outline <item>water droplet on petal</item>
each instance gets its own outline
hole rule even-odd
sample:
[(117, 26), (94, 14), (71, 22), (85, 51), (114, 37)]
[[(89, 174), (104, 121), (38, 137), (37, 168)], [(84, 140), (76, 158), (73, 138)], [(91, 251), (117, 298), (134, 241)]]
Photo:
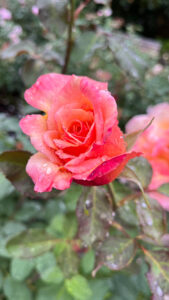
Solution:
[(46, 173), (47, 174), (49, 175), (51, 173), (52, 169), (49, 167), (48, 166)]

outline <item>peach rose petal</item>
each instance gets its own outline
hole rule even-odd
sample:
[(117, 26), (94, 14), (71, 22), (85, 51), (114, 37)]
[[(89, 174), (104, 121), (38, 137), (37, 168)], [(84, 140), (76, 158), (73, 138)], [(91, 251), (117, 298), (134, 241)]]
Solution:
[(53, 187), (57, 189), (63, 190), (69, 188), (72, 180), (72, 176), (70, 172), (65, 171), (61, 171), (59, 166), (55, 164), (52, 163), (46, 156), (41, 153), (38, 152), (32, 156), (29, 160), (26, 169), (27, 172), (32, 179), (35, 185), (34, 191), (39, 192), (47, 192), (51, 191)]
[(72, 76), (59, 74), (51, 73), (49, 74), (43, 75), (39, 77), (35, 84), (25, 92), (24, 96), (27, 103), (34, 107), (46, 112), (49, 110), (52, 103), (56, 98), (56, 96), (58, 93), (65, 85), (71, 77)]
[(51, 161), (53, 162), (57, 162), (59, 161), (53, 150), (53, 149), (50, 148), (44, 143), (43, 136), (47, 129), (46, 118), (45, 116), (37, 115), (27, 115), (26, 117), (22, 118), (22, 119), (19, 124), (21, 128), (24, 133), (30, 136), (31, 142), (34, 147), (40, 152), (41, 152), (49, 157), (50, 157)]
[(107, 184), (115, 179), (120, 174), (122, 170), (129, 160), (137, 156), (139, 156), (139, 153), (133, 152), (129, 153), (126, 153), (119, 156), (117, 156), (109, 160), (104, 162), (99, 166), (88, 176), (87, 181), (91, 181), (92, 183), (93, 184), (98, 185), (103, 184)]
[(90, 82), (88, 82), (83, 79), (81, 83), (81, 89), (86, 98), (90, 99), (93, 105), (95, 121), (97, 135), (96, 133), (96, 141), (102, 143), (104, 137), (104, 141), (106, 141), (107, 136), (111, 133), (112, 128), (114, 124), (117, 124), (117, 105), (115, 100), (108, 91), (103, 90), (99, 90), (91, 86)]

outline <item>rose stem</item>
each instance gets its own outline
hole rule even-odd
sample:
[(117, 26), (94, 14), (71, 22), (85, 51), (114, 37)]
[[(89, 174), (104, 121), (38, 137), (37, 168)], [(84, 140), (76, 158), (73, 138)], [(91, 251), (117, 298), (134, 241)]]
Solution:
[(111, 182), (108, 184), (107, 185), (112, 201), (113, 208), (114, 212), (117, 208), (116, 202), (115, 199), (115, 193), (114, 188), (112, 182)]
[(68, 28), (68, 33), (67, 46), (65, 58), (64, 65), (62, 71), (62, 72), (64, 75), (67, 71), (68, 65), (70, 58), (71, 51), (72, 47), (72, 33), (74, 22), (74, 0), (70, 0), (71, 5), (70, 12), (70, 18)]

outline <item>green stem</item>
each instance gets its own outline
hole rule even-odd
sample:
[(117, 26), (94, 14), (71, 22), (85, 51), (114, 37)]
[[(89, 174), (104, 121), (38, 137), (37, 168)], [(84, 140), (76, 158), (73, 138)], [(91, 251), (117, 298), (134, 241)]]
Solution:
[(108, 184), (107, 184), (109, 192), (111, 197), (113, 209), (115, 211), (117, 209), (117, 205), (115, 199), (115, 191), (113, 185), (113, 183), (111, 182)]
[(68, 66), (70, 58), (71, 51), (72, 47), (72, 41), (73, 43), (72, 37), (72, 33), (74, 22), (74, 9), (75, 3), (74, 1), (76, 0), (70, 0), (71, 7), (70, 10), (70, 17), (68, 29), (68, 33), (67, 46), (66, 52), (64, 65), (62, 71), (62, 72), (64, 75), (67, 71)]

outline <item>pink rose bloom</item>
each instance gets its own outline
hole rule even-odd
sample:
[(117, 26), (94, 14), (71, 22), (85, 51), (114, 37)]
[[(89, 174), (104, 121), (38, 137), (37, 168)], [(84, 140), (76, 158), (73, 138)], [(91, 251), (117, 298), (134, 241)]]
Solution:
[[(127, 123), (126, 128), (126, 132), (129, 133), (142, 129), (150, 122), (153, 117), (155, 117), (153, 122), (145, 132), (143, 132), (134, 145), (133, 150), (142, 152), (144, 157), (149, 161), (151, 165), (153, 170), (153, 174), (152, 179), (149, 186), (149, 190), (155, 190), (160, 186), (165, 183), (169, 183), (169, 103), (161, 103), (157, 105), (149, 108), (146, 115), (139, 115), (134, 117)], [(152, 196), (156, 197), (156, 198), (165, 209), (169, 209), (169, 198), (164, 195), (157, 198), (157, 192), (153, 192)]]
[(63, 190), (70, 187), (72, 180), (84, 185), (101, 185), (109, 183), (117, 177), (120, 173), (130, 158), (140, 155), (134, 152), (127, 153), (125, 143), (123, 138), (123, 134), (118, 126), (116, 101), (107, 90), (107, 83), (97, 82), (87, 77), (71, 76), (52, 73), (41, 76), (32, 87), (25, 92), (25, 98), (28, 103), (44, 112), (44, 115), (28, 115), (20, 121), (20, 126), (24, 133), (30, 136), (31, 142), (38, 152), (32, 156), (28, 162), (26, 169), (27, 172), (35, 184), (35, 191), (40, 192), (51, 191), (52, 188)]
[(39, 14), (39, 10), (38, 6), (34, 5), (33, 7), (32, 5), (32, 12), (34, 15), (38, 15)]
[(20, 35), (22, 34), (22, 27), (19, 25), (15, 25), (12, 30), (9, 34), (8, 36), (13, 43), (15, 44), (19, 43), (20, 39)]
[(4, 8), (1, 8), (0, 11), (0, 19), (3, 20), (10, 20), (12, 18), (12, 14), (11, 13), (8, 9)]

